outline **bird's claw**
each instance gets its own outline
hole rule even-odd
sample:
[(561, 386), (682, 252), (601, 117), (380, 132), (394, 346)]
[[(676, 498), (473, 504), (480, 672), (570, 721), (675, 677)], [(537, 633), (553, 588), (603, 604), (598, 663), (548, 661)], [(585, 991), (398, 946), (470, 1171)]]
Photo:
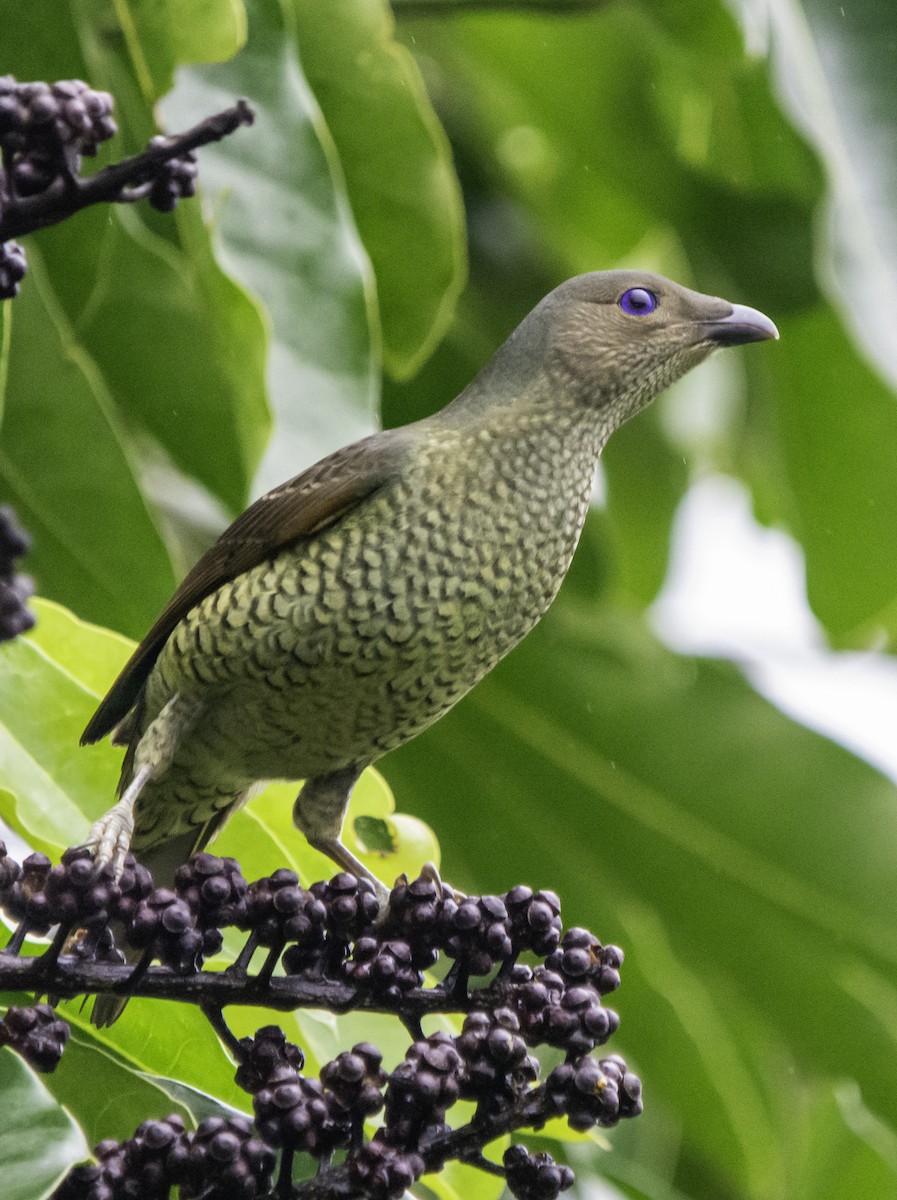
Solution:
[(92, 852), (97, 872), (106, 865), (111, 864), (115, 880), (121, 877), (134, 830), (134, 817), (131, 803), (120, 801), (94, 823), (84, 844)]

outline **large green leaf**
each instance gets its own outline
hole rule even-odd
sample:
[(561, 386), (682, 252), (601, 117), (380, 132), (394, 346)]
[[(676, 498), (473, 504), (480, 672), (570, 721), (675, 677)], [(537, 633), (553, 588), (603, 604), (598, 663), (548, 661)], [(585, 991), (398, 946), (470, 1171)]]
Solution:
[(897, 1191), (897, 1140), (893, 1130), (875, 1117), (864, 1104), (860, 1088), (855, 1082), (839, 1085), (830, 1095), (823, 1092), (806, 1105), (806, 1128), (803, 1151), (794, 1164), (788, 1195), (796, 1200), (834, 1200), (846, 1196), (887, 1197)]
[[(244, 507), (251, 479), (267, 442), (269, 419), (263, 385), (267, 340), (262, 317), (248, 296), (221, 272), (211, 255), (206, 231), (195, 213), (179, 221), (187, 249), (182, 251), (150, 233), (129, 211), (109, 223), (91, 293), (77, 317), (76, 332), (99, 366), (114, 398), (123, 410), (165, 446), (175, 464), (208, 488), (234, 510)], [(54, 247), (58, 255), (65, 255), (61, 232)], [(139, 366), (134, 361), (134, 338), (140, 345)]]
[[(219, 496), (233, 510), (243, 506), (269, 430), (263, 381), (267, 334), (255, 303), (223, 273), (212, 256), (196, 202), (183, 205), (174, 217), (155, 214), (144, 204), (121, 222), (99, 207), (26, 240), (40, 246), (55, 297), (66, 314), (78, 345), (88, 352), (99, 370), (130, 441), (135, 429), (149, 431), (164, 448), (170, 460)], [(158, 70), (170, 74), (175, 51), (187, 56), (186, 42), (205, 37), (209, 58), (235, 48), (240, 40), (224, 18), (229, 10), (238, 26), (241, 10), (234, 0), (208, 0), (187, 31), (169, 27), (162, 46), (140, 42), (147, 23), (173, 21), (184, 4), (140, 5), (138, 14), (123, 6), (121, 23), (108, 0), (79, 0), (66, 10), (64, 30), (59, 7), (45, 0), (30, 5), (0, 7), (4, 31), (4, 67), (23, 79), (79, 76), (114, 90), (120, 134), (102, 148), (101, 162), (141, 147), (156, 128), (151, 105), (154, 95), (142, 93), (137, 76)], [(132, 561), (143, 589), (152, 592), (155, 564), (139, 552), (139, 536)], [(84, 608), (83, 612), (136, 633), (141, 627), (104, 609)], [(160, 230), (155, 237), (137, 218), (137, 210)], [(132, 462), (142, 468), (145, 456), (129, 445)], [(188, 115), (192, 124), (213, 110)], [(48, 443), (43, 449), (48, 460), (55, 449)], [(207, 27), (216, 21), (216, 35)]]
[(176, 1112), (189, 1124), (192, 1116), (189, 1107), (172, 1100), (163, 1088), (123, 1061), (89, 1034), (76, 1028), (70, 1037), (58, 1066), (44, 1081), (51, 1094), (76, 1117), (91, 1146), (106, 1138), (128, 1139), (143, 1120), (160, 1119)]
[[(109, 807), (114, 795), (121, 753), (106, 743), (84, 749), (77, 746), (81, 730), (132, 646), (124, 638), (79, 621), (62, 608), (35, 600), (38, 624), (30, 635), (0, 647), (0, 816), (32, 844), (56, 858), (64, 847), (82, 841), (91, 822)], [(79, 1000), (63, 1005), (64, 1016), (77, 1028), (84, 1056), (116, 1053), (111, 1065), (98, 1058), (91, 1078), (111, 1075), (122, 1095), (122, 1107), (109, 1112), (105, 1124), (99, 1119), (104, 1110), (90, 1091), (79, 1100), (70, 1093), (74, 1083), (67, 1071), (61, 1077), (60, 1096), (76, 1106), (93, 1105), (93, 1117), (84, 1116), (92, 1137), (119, 1136), (135, 1116), (129, 1134), (139, 1120), (177, 1107), (154, 1086), (148, 1088), (134, 1072), (177, 1078), (230, 1104), (245, 1107), (246, 1097), (233, 1082), (233, 1068), (204, 1017), (191, 1006), (132, 1000), (125, 1019), (99, 1032), (88, 1025), (88, 1013)]]
[[(198, 202), (182, 203), (173, 216), (156, 214), (148, 205), (121, 214), (112, 224), (91, 214), (88, 237), (71, 221), (41, 235), (73, 324), (103, 372), (117, 404), (139, 428), (149, 431), (176, 465), (214, 493), (233, 511), (242, 508), (270, 430), (264, 382), (268, 335), (258, 305), (222, 271), (211, 251), (211, 232), (202, 222)], [(140, 148), (156, 129), (152, 103), (168, 87), (175, 62), (192, 60), (178, 25), (181, 0), (162, 5), (142, 3), (120, 26), (118, 37), (104, 35), (116, 22), (106, 0), (78, 0), (79, 35), (94, 82), (102, 81), (116, 96), (121, 135), (111, 143), (119, 156), (125, 148)], [(218, 22), (223, 44), (206, 32), (216, 6), (221, 16), (230, 9), (243, 21), (242, 7), (231, 0), (210, 0), (199, 5), (186, 40), (207, 38), (206, 61), (234, 52), (240, 42), (227, 35), (227, 22)], [(183, 126), (194, 125), (217, 110), (207, 107), (183, 114)], [(218, 108), (230, 106), (237, 97), (224, 98)]]
[(246, 18), (242, 0), (132, 0), (126, 5), (106, 0), (109, 19), (117, 18), (135, 68), (148, 99), (154, 101), (170, 89), (175, 68), (182, 63), (213, 62), (232, 57), (244, 42), (246, 35)]
[(897, 493), (894, 487), (894, 447), (897, 442), (897, 405), (893, 393), (867, 363), (856, 355), (833, 309), (822, 304), (804, 316), (787, 319), (782, 325), (783, 350), (749, 363), (753, 402), (748, 431), (740, 450), (741, 467), (762, 487), (764, 498), (773, 493), (806, 554), (808, 600), (836, 642), (857, 645), (882, 644), (883, 634), (892, 646), (897, 638)]
[(4, 1200), (45, 1200), (71, 1166), (90, 1155), (83, 1133), (67, 1111), (49, 1095), (43, 1082), (21, 1058), (6, 1048), (0, 1050), (0, 1094), (4, 1098), (0, 1110), (0, 1163), (2, 1167)]
[(766, 23), (782, 104), (815, 147), (826, 166), (829, 215), (821, 245), (824, 261), (823, 280), (857, 339), (892, 382), (897, 381), (897, 333), (889, 314), (897, 302), (897, 212), (893, 202), (897, 177), (897, 99), (893, 85), (893, 49), (897, 31), (897, 9), (885, 0), (859, 0), (847, 5), (834, 0), (794, 0), (783, 5), (776, 0), (765, 0), (760, 4), (742, 4), (746, 26), (756, 39), (758, 23)]
[(0, 427), (2, 422), (7, 382), (9, 351), (12, 325), (12, 309), (8, 303), (1, 303), (0, 308)]
[(463, 208), (448, 143), (428, 101), (417, 65), (408, 50), (394, 41), (393, 21), (387, 0), (333, 0), (324, 6), (315, 0), (292, 0), (302, 64), (337, 147), (353, 213), (376, 276), (385, 366), (398, 378), (412, 375), (445, 331), (465, 275)]
[[(205, 1017), (192, 1005), (143, 999), (130, 999), (125, 1013), (113, 1026), (98, 1030), (87, 1023), (92, 1001), (85, 1007), (80, 1000), (64, 1003), (59, 1010), (92, 1053), (112, 1053), (122, 1073), (103, 1072), (118, 1080), (125, 1097), (128, 1121), (134, 1116), (139, 1121), (162, 1112), (176, 1111), (180, 1106), (165, 1093), (164, 1085), (153, 1083), (153, 1077), (173, 1078), (234, 1108), (246, 1111), (251, 1108), (251, 1098), (234, 1083), (234, 1066)], [(120, 1130), (125, 1126), (121, 1117), (109, 1111), (105, 1122), (95, 1119), (90, 1126), (97, 1133), (108, 1137), (106, 1130)], [(256, 1021), (253, 1031), (264, 1023), (264, 1010), (254, 1010)]]
[(35, 541), (29, 564), (42, 589), (82, 613), (133, 633), (141, 633), (155, 617), (175, 583), (168, 554), (135, 480), (135, 466), (125, 434), (104, 383), (60, 309), (34, 248), (30, 249), (30, 273), (16, 301), (15, 335), (10, 342), (6, 404), (0, 454), (0, 486), (6, 499), (13, 502)]
[(648, 604), (659, 591), (666, 573), (671, 524), (688, 483), (689, 473), (685, 458), (664, 434), (659, 408), (655, 407), (618, 431), (602, 455), (602, 463), (607, 484), (609, 515), (608, 530), (618, 591), (624, 599), (634, 600), (639, 607)]
[[(583, 571), (536, 633), (443, 721), (383, 763), (400, 800), (433, 824), (443, 849), (444, 875), (464, 886), (502, 890), (519, 881), (561, 889), (567, 923), (583, 922), (627, 950), (622, 991), (612, 1002), (624, 1016), (619, 1041), (644, 1073), (652, 1102), (683, 1124), (690, 1142), (729, 1186), (762, 1196), (771, 1175), (781, 1174), (792, 1149), (768, 1112), (765, 1088), (745, 1058), (757, 1017), (745, 1020), (743, 1008), (759, 1015), (770, 1039), (788, 1047), (803, 1071), (862, 1077), (864, 1100), (884, 1117), (893, 1118), (892, 1060), (897, 1030), (880, 1005), (897, 985), (897, 932), (891, 851), (897, 837), (895, 787), (851, 755), (796, 725), (758, 697), (730, 666), (675, 657), (650, 640), (637, 623), (594, 608)], [(707, 1097), (693, 1107), (684, 1097)]]
[(57, 6), (45, 0), (22, 6), (16, 0), (0, 0), (0, 26), (4, 31), (2, 50), (4, 72), (13, 74), (19, 81), (46, 79), (53, 80), (72, 76), (74, 68), (83, 64), (76, 23), (70, 6)]
[(253, 0), (249, 6), (249, 41), (231, 63), (183, 71), (163, 109), (170, 124), (185, 124), (195, 112), (216, 111), (241, 94), (249, 99), (257, 115), (249, 137), (227, 140), (203, 151), (203, 190), (214, 210), (221, 259), (236, 278), (256, 293), (267, 307), (273, 331), (268, 383), (276, 418), (276, 434), (263, 464), (257, 488), (273, 486), (343, 442), (371, 431), (375, 384), (367, 318), (367, 292), (371, 272), (351, 220), (344, 190), (324, 149), (329, 137), (299, 65), (295, 45), (276, 0)]

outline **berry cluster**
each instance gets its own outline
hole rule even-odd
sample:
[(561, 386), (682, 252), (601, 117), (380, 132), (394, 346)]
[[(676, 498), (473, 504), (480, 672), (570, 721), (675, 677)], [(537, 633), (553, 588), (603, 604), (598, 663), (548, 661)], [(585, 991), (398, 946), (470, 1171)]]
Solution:
[[(83, 155), (95, 156), (100, 144), (118, 131), (111, 115), (113, 101), (109, 93), (96, 91), (80, 80), (67, 80), (49, 84), (43, 82), (19, 83), (10, 75), (0, 78), (0, 147), (3, 163), (3, 177), (0, 183), (0, 196), (7, 204), (45, 192), (60, 178), (71, 180), (77, 175)], [(0, 300), (14, 297), (27, 270), (23, 248), (13, 240), (0, 244)]]
[(319, 1081), (301, 1075), (304, 1058), (299, 1048), (288, 1042), (278, 1027), (270, 1026), (259, 1030), (254, 1038), (239, 1042), (240, 1065), (236, 1077), (238, 1084), (253, 1094), (257, 1126), (260, 1133), (270, 1145), (309, 1153), (319, 1158), (329, 1155), (335, 1148), (360, 1144), (364, 1121), (383, 1107), (383, 1089), (387, 1080), (379, 1050), (369, 1043), (360, 1043), (323, 1066)]
[(164, 1120), (146, 1120), (126, 1142), (104, 1141), (95, 1147), (96, 1163), (75, 1166), (52, 1196), (57, 1200), (167, 1200), (176, 1185), (182, 1200), (195, 1200), (213, 1196), (220, 1200), (254, 1200), (269, 1194), (276, 1158), (274, 1151), (253, 1134), (250, 1120), (240, 1117), (204, 1119), (194, 1133), (186, 1130), (180, 1117), (173, 1115)]
[[(20, 526), (13, 510), (5, 505), (0, 507), (0, 642), (11, 639), (33, 627), (35, 619), (25, 604), (33, 592), (33, 585), (29, 577), (16, 573), (14, 567), (15, 560), (27, 553), (30, 547), (30, 539)], [(0, 247), (0, 299), (4, 294), (4, 282), (9, 269), (7, 260), (15, 244), (11, 243)], [(21, 260), (22, 270), (18, 280), (24, 272), (24, 256)]]
[(587, 1056), (558, 1066), (550, 1074), (545, 1085), (549, 1103), (559, 1115), (564, 1115), (573, 1129), (585, 1131), (595, 1126), (612, 1127), (622, 1119), (638, 1116), (642, 1112), (641, 1083), (638, 1077), (629, 1071), (624, 1060), (616, 1054), (599, 1060)]
[(574, 1176), (570, 1167), (557, 1165), (551, 1155), (545, 1152), (530, 1154), (523, 1145), (513, 1145), (506, 1150), (503, 1158), (508, 1188), (518, 1200), (555, 1200), (561, 1191), (569, 1190), (574, 1181)]
[(36, 165), (47, 159), (54, 160), (61, 150), (67, 149), (77, 155), (95, 155), (100, 144), (118, 132), (112, 116), (113, 99), (110, 93), (95, 91), (81, 80), (69, 80), (48, 84), (43, 82), (19, 83), (11, 76), (0, 77), (0, 144), (14, 190), (23, 195), (42, 190), (51, 180), (36, 179), (41, 169)]
[(11, 76), (0, 77), (0, 300), (15, 297), (26, 272), (25, 253), (15, 237), (57, 223), (90, 204), (131, 202), (144, 198), (159, 211), (169, 213), (181, 199), (195, 195), (197, 170), (194, 149), (232, 133), (239, 125), (252, 122), (253, 113), (245, 101), (203, 122), (185, 135), (153, 138), (143, 153), (82, 178), (80, 174), (83, 156), (95, 156), (101, 144), (118, 132), (112, 115), (113, 97), (78, 80), (19, 83)]
[(70, 1033), (68, 1024), (58, 1017), (50, 1004), (38, 1004), (31, 1006), (10, 1006), (0, 1024), (0, 1045), (6, 1045), (21, 1055), (36, 1070), (43, 1073), (52, 1072), (58, 1064)]
[(245, 914), (247, 885), (235, 860), (200, 852), (181, 866), (175, 876), (174, 889), (154, 888), (148, 872), (126, 858), (126, 870), (134, 869), (133, 883), (123, 875), (123, 881), (132, 884), (124, 891), (118, 914), (124, 921), (125, 935), (132, 946), (181, 974), (199, 970), (206, 958), (219, 952), (223, 942), (221, 928), (239, 924)]
[(83, 847), (66, 851), (59, 866), (54, 867), (47, 856), (36, 852), (26, 858), (20, 869), (6, 854), (5, 844), (0, 843), (3, 866), (0, 870), (0, 893), (5, 911), (25, 923), (30, 931), (45, 934), (51, 926), (60, 925), (68, 929), (77, 923), (87, 931), (102, 932), (112, 916), (118, 913), (123, 887), (115, 881), (111, 867), (96, 869), (89, 852)]
[(539, 1061), (529, 1054), (527, 1044), (520, 1033), (520, 1024), (514, 1012), (508, 1008), (501, 1008), (492, 1012), (476, 1011), (467, 1015), (456, 1045), (464, 1063), (461, 1097), (482, 1104), (500, 1105), (514, 1100), (524, 1093), (537, 1078), (539, 1071)]
[[(642, 1111), (640, 1080), (616, 1056), (592, 1057), (619, 1025), (601, 1001), (619, 986), (623, 953), (582, 928), (562, 928), (558, 897), (515, 887), (501, 896), (457, 897), (426, 876), (394, 886), (384, 911), (368, 882), (343, 873), (304, 889), (293, 871), (283, 870), (247, 885), (235, 860), (202, 852), (178, 869), (172, 888), (154, 888), (150, 874), (130, 857), (117, 881), (107, 869), (98, 870), (82, 848), (65, 854), (55, 867), (40, 853), (18, 865), (0, 847), (0, 905), (20, 921), (6, 954), (20, 951), (26, 928), (44, 933), (59, 926), (51, 950), (35, 963), (43, 967), (34, 985), (72, 995), (64, 973), (78, 963), (82, 988), (93, 964), (102, 987), (122, 986), (125, 971), (100, 967), (115, 960), (108, 922), (123, 930), (129, 945), (145, 952), (136, 980), (160, 971), (149, 967), (150, 958), (162, 962), (166, 993), (177, 1000), (179, 974), (200, 972), (204, 958), (222, 945), (221, 928), (237, 927), (250, 935), (223, 1002), (210, 990), (217, 1026), (238, 1060), (236, 1082), (253, 1096), (254, 1125), (205, 1122), (194, 1135), (173, 1120), (145, 1123), (130, 1141), (97, 1147), (98, 1164), (78, 1168), (59, 1189), (56, 1200), (167, 1196), (176, 1184), (185, 1200), (199, 1195), (252, 1199), (269, 1185), (274, 1151), (281, 1152), (278, 1194), (302, 1196), (302, 1185), (292, 1186), (292, 1163), (301, 1154), (318, 1161), (315, 1196), (363, 1194), (375, 1200), (395, 1200), (425, 1172), (438, 1171), (449, 1158), (476, 1161), (476, 1152), (503, 1135), (565, 1116), (575, 1130), (612, 1126)], [(393, 1012), (413, 1032), (405, 1057), (392, 1070), (385, 1069), (377, 1046), (362, 1041), (324, 1065), (318, 1077), (305, 1074), (302, 1050), (288, 1041), (277, 1025), (238, 1041), (226, 1028), (219, 1003), (265, 1003), (269, 987), (280, 1002)], [(551, 1200), (571, 1185), (572, 1172), (516, 1145), (506, 1155), (507, 1186), (520, 1200)], [(52, 1066), (62, 1046), (46, 1005), (6, 1018), (11, 1032), (21, 1029), (21, 1049)], [(430, 1013), (463, 1012), (463, 1025), (458, 1033), (424, 1032), (420, 1022)], [(540, 1086), (540, 1063), (532, 1051), (540, 1045), (561, 1049), (566, 1056)], [(458, 1101), (472, 1102), (476, 1107), (468, 1125), (451, 1125), (449, 1114)], [(425, 972), (442, 955), (452, 962), (442, 982), (426, 985)], [(224, 977), (201, 972), (191, 985), (190, 997)], [(260, 972), (249, 974), (256, 947), (269, 950)], [(379, 1130), (367, 1139), (364, 1124), (383, 1110)]]

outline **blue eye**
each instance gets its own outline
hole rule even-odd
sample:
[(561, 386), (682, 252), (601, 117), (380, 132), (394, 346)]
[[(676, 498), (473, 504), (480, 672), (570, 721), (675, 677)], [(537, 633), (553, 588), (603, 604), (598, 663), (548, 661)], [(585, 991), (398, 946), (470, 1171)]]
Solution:
[(620, 307), (629, 315), (640, 316), (649, 314), (657, 307), (658, 301), (656, 296), (651, 292), (642, 288), (632, 288), (623, 293), (619, 300)]

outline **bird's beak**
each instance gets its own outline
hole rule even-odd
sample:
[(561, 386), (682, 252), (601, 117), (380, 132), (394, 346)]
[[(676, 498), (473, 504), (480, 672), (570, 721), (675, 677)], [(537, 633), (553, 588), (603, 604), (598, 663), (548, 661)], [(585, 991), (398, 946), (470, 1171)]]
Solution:
[(705, 338), (721, 346), (732, 346), (770, 339), (779, 339), (779, 333), (774, 323), (760, 311), (743, 305), (733, 305), (731, 313), (725, 317), (703, 323), (702, 329)]

